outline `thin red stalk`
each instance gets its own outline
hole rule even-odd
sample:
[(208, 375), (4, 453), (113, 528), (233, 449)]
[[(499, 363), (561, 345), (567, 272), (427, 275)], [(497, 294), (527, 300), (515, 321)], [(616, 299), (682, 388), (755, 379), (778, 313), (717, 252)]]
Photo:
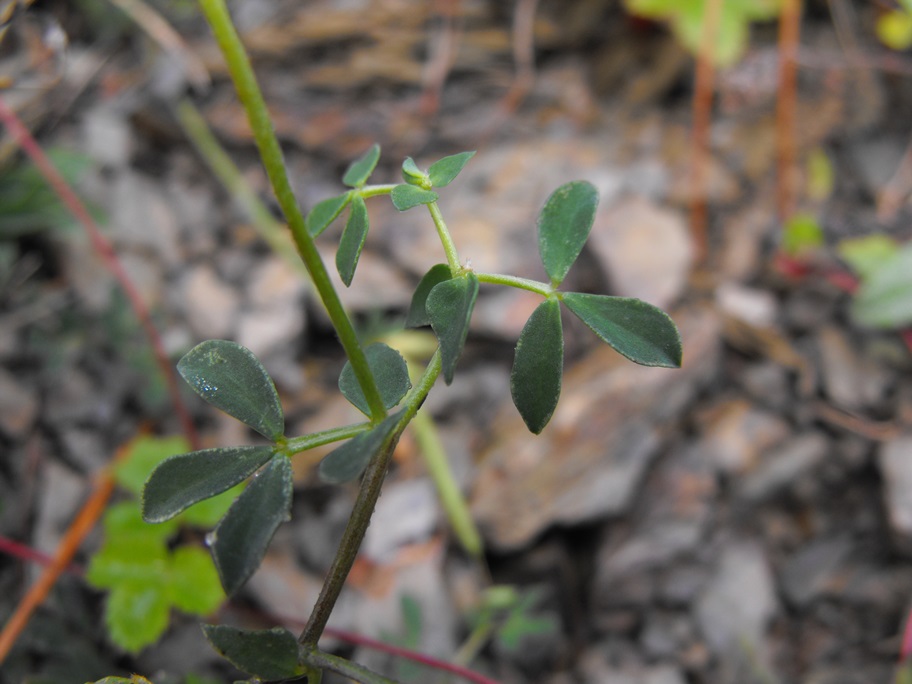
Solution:
[(150, 312), (139, 292), (118, 258), (110, 242), (104, 236), (83, 203), (56, 168), (15, 112), (0, 95), (0, 119), (14, 139), (29, 157), (70, 212), (81, 224), (94, 249), (108, 269), (113, 275), (126, 296), (150, 343), (158, 366), (166, 381), (171, 400), (184, 432), (193, 449), (200, 449), (200, 442), (194, 424), (180, 394), (179, 384), (171, 362), (166, 353), (160, 336), (152, 321)]
[(900, 652), (900, 663), (906, 662), (912, 655), (912, 610), (907, 615), (906, 622), (903, 633)]
[(785, 221), (794, 212), (794, 183), (795, 161), (794, 125), (796, 105), (797, 71), (797, 56), (800, 32), (800, 24), (802, 0), (784, 0), (780, 21), (779, 40), (779, 88), (777, 102), (776, 117), (778, 173), (777, 196), (777, 208), (780, 220)]
[[(43, 566), (48, 566), (53, 562), (53, 558), (46, 554), (29, 546), (0, 535), (0, 552), (20, 559), (26, 561), (33, 562)], [(75, 574), (81, 574), (83, 571), (82, 567), (75, 564), (71, 564), (63, 570)]]

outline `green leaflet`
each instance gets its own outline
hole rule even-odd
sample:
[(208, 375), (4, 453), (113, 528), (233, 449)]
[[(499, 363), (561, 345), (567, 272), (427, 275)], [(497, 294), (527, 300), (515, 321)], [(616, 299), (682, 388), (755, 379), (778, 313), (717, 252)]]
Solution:
[(475, 155), (475, 151), (469, 151), (445, 157), (432, 164), (429, 169), (428, 173), (428, 177), (432, 186), (436, 188), (445, 187), (454, 180), (471, 158)]
[(471, 317), (478, 294), (479, 281), (473, 273), (469, 272), (438, 284), (429, 293), (426, 304), (427, 313), (432, 327), (439, 341), (443, 373), (446, 384), (451, 384), (457, 362), (462, 352), (468, 332)]
[(427, 189), (430, 183), (427, 175), (422, 171), (411, 157), (406, 157), (402, 165), (402, 174), (403, 178), (407, 184)]
[(576, 293), (565, 293), (563, 297), (564, 304), (605, 342), (631, 361), (646, 366), (681, 367), (682, 349), (680, 335), (672, 319), (660, 309), (638, 299)]
[(250, 351), (238, 344), (227, 340), (209, 340), (198, 345), (191, 350), (179, 361), (177, 368), (182, 376), (200, 396), (209, 403), (239, 420), (269, 439), (275, 441), (284, 435), (284, 415), (274, 383), (260, 362)]
[(538, 220), (539, 250), (543, 265), (555, 288), (560, 284), (579, 255), (587, 239), (593, 224), (598, 203), (598, 192), (592, 184), (584, 181), (575, 181), (561, 186), (551, 194), (541, 212)]
[(350, 215), (342, 234), (336, 256), (336, 264), (339, 275), (346, 287), (350, 286), (366, 239), (369, 227), (369, 219), (366, 204), (361, 196), (356, 195), (352, 201)]
[(405, 325), (410, 328), (430, 325), (430, 320), (427, 313), (426, 306), (427, 298), (432, 289), (438, 284), (452, 278), (451, 270), (447, 264), (436, 264), (421, 279), (412, 297)]
[(314, 237), (319, 236), (340, 214), (345, 207), (350, 202), (352, 196), (352, 192), (346, 192), (341, 195), (329, 198), (316, 204), (306, 216), (305, 223), (308, 232)]
[(273, 447), (266, 445), (257, 446), (222, 447), (172, 456), (161, 463), (148, 479), (143, 494), (143, 517), (148, 522), (162, 522), (178, 514), (191, 505), (225, 491), (244, 480), (273, 457)]
[(230, 508), (218, 526), (210, 536), (211, 549), (223, 588), (228, 595), (233, 595), (249, 578), (258, 567), (277, 528), (281, 523), (289, 519), (292, 499), (292, 473), (289, 459), (279, 456), (274, 459), (247, 487)]
[(362, 187), (366, 182), (376, 167), (380, 156), (380, 146), (374, 143), (365, 154), (349, 166), (343, 177), (342, 182), (349, 187), (358, 188)]
[(912, 323), (912, 245), (906, 244), (890, 257), (886, 258), (877, 268), (870, 268), (867, 276), (863, 280), (852, 301), (850, 311), (852, 317), (859, 325), (871, 328), (894, 328)]
[(350, 481), (360, 476), (373, 456), (381, 450), (390, 436), (400, 417), (399, 413), (387, 417), (378, 425), (369, 431), (360, 434), (330, 452), (319, 464), (318, 473), (321, 479), (332, 484), (337, 484)]
[(304, 668), (298, 664), (298, 644), (295, 636), (285, 629), (278, 627), (267, 630), (249, 631), (228, 626), (203, 624), (202, 627), (205, 635), (216, 651), (241, 670), (265, 680), (283, 680), (304, 673)]
[[(411, 387), (407, 365), (400, 353), (383, 343), (375, 343), (364, 349), (367, 360), (375, 379), (385, 408), (389, 409), (397, 405)], [(370, 417), (370, 410), (365, 397), (351, 366), (347, 361), (339, 377), (339, 386), (342, 393), (353, 405), (366, 415)]]
[(395, 207), (400, 211), (404, 211), (423, 204), (428, 204), (437, 200), (439, 196), (435, 192), (418, 187), (414, 185), (405, 184), (401, 184), (394, 187), (391, 193), (391, 199)]
[(839, 241), (837, 248), (840, 258), (847, 263), (863, 281), (876, 278), (876, 274), (894, 258), (900, 251), (900, 245), (893, 239), (883, 234), (877, 234), (864, 237)]
[(537, 307), (526, 323), (520, 335), (516, 350), (511, 376), (511, 392), (514, 403), (528, 428), (533, 434), (539, 434), (549, 421), (556, 407), (560, 395), (563, 364), (563, 341), (560, 308), (558, 299), (547, 299)]
[(168, 571), (169, 579), (167, 586), (167, 596), (172, 605), (185, 612), (198, 615), (207, 615), (213, 612), (225, 598), (211, 556), (202, 548), (194, 546), (182, 546), (175, 549), (171, 554)]

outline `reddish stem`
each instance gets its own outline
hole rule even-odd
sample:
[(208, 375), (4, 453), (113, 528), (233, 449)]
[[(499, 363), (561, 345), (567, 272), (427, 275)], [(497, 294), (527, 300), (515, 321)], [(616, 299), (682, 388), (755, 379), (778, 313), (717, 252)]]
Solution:
[(18, 144), (34, 163), (50, 186), (70, 212), (82, 225), (90, 242), (108, 270), (112, 273), (126, 296), (150, 343), (158, 366), (166, 381), (173, 405), (184, 432), (193, 449), (200, 449), (200, 441), (193, 422), (181, 396), (178, 381), (159, 334), (151, 318), (150, 312), (136, 287), (117, 256), (111, 244), (103, 234), (83, 203), (56, 168), (15, 112), (0, 95), (0, 119)]
[[(20, 559), (25, 561), (34, 562), (43, 566), (49, 565), (53, 560), (51, 556), (22, 543), (16, 541), (0, 535), (0, 552)], [(67, 572), (80, 575), (83, 571), (82, 567), (76, 564), (71, 564), (64, 569)]]

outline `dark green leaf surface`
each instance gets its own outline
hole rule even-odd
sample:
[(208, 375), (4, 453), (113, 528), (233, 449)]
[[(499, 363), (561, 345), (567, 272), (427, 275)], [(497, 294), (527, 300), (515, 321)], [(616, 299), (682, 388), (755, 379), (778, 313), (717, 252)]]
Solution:
[(603, 340), (624, 356), (636, 363), (647, 366), (680, 367), (682, 358), (682, 350), (680, 334), (671, 318), (660, 309), (638, 299), (576, 293), (565, 293), (563, 300), (567, 307)]
[(450, 279), (435, 286), (428, 295), (426, 306), (431, 325), (439, 341), (443, 373), (446, 384), (451, 384), (457, 362), (462, 352), (468, 332), (470, 320), (478, 293), (479, 283), (477, 277), (471, 272), (462, 276)]
[(239, 669), (263, 679), (285, 679), (301, 674), (304, 670), (298, 663), (298, 644), (294, 635), (286, 629), (278, 627), (268, 630), (249, 631), (228, 626), (203, 624), (202, 627), (205, 635), (216, 651)]
[(452, 278), (451, 270), (447, 264), (436, 264), (421, 279), (412, 298), (405, 325), (407, 327), (418, 327), (430, 325), (430, 320), (427, 313), (426, 306), (427, 297), (432, 289), (438, 284)]
[(305, 224), (308, 231), (311, 235), (315, 237), (321, 234), (340, 214), (351, 199), (351, 192), (346, 192), (341, 195), (326, 199), (316, 204), (308, 214), (305, 220)]
[(438, 199), (437, 193), (413, 185), (401, 184), (392, 189), (391, 198), (394, 205), (399, 211), (405, 211), (414, 207), (432, 202)]
[(587, 239), (593, 223), (598, 203), (598, 192), (593, 185), (585, 181), (575, 181), (561, 186), (550, 196), (540, 214), (538, 221), (539, 249), (543, 264), (547, 273), (555, 287), (560, 284), (579, 255)]
[(143, 518), (148, 522), (161, 522), (173, 517), (193, 504), (223, 492), (244, 480), (273, 457), (273, 448), (267, 445), (257, 446), (222, 447), (173, 456), (162, 462), (153, 472), (146, 484), (143, 494)]
[(369, 225), (368, 214), (366, 204), (360, 196), (356, 196), (352, 201), (351, 211), (336, 254), (336, 266), (341, 279), (347, 287), (351, 284), (359, 258), (367, 236)]
[(511, 378), (511, 392), (514, 403), (528, 428), (533, 434), (539, 434), (549, 421), (556, 407), (560, 395), (563, 364), (563, 341), (559, 301), (555, 299), (547, 299), (537, 307), (522, 330), (516, 349)]
[(429, 178), (432, 186), (436, 188), (444, 187), (454, 180), (468, 162), (474, 155), (475, 151), (469, 151), (445, 157), (439, 160), (430, 166), (428, 173)]
[(885, 256), (877, 268), (869, 268), (869, 273), (863, 280), (853, 299), (850, 311), (853, 318), (859, 325), (871, 328), (896, 328), (912, 323), (912, 245), (907, 244), (890, 256)]
[(399, 419), (399, 413), (387, 417), (378, 425), (369, 431), (358, 435), (331, 452), (320, 462), (318, 469), (318, 473), (321, 479), (333, 485), (350, 481), (360, 476), (373, 456), (380, 451)]
[(252, 481), (231, 507), (211, 536), (211, 548), (223, 587), (228, 595), (234, 594), (249, 578), (258, 567), (278, 526), (289, 519), (292, 499), (292, 473), (289, 459), (279, 455)]
[(406, 157), (402, 165), (402, 174), (403, 178), (409, 185), (425, 187), (428, 183), (427, 175), (420, 169), (411, 157)]
[(380, 145), (374, 144), (365, 154), (349, 166), (343, 177), (343, 183), (348, 186), (353, 187), (362, 187), (366, 182), (378, 163), (380, 155)]
[[(389, 409), (398, 404), (411, 387), (407, 365), (400, 353), (383, 343), (375, 343), (364, 349), (367, 360), (376, 381), (379, 392), (385, 408)], [(353, 405), (366, 415), (370, 416), (369, 406), (352, 368), (347, 361), (339, 377), (339, 386), (342, 393)]]
[(177, 368), (182, 376), (200, 396), (209, 403), (241, 421), (264, 436), (274, 441), (282, 437), (284, 433), (284, 415), (274, 383), (258, 359), (247, 349), (236, 343), (225, 340), (209, 340), (198, 345), (191, 350), (179, 361)]

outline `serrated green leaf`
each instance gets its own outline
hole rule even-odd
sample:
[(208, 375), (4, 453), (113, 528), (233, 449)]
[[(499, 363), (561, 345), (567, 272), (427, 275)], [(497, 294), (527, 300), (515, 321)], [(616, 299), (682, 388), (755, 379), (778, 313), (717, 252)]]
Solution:
[(455, 368), (463, 349), (468, 332), (471, 317), (478, 294), (479, 284), (477, 277), (471, 272), (438, 284), (429, 293), (426, 304), (427, 313), (432, 327), (439, 341), (443, 373), (446, 384), (451, 384), (455, 372)]
[(284, 415), (274, 383), (261, 363), (252, 352), (238, 344), (227, 340), (208, 340), (191, 349), (179, 362), (177, 368), (181, 375), (201, 397), (214, 406), (236, 418), (269, 439), (274, 441), (282, 437), (284, 432)]
[(428, 177), (432, 186), (436, 188), (445, 187), (455, 179), (471, 158), (475, 155), (475, 151), (469, 151), (445, 157), (432, 164), (429, 169), (428, 173)]
[(838, 244), (837, 249), (840, 257), (864, 280), (870, 279), (899, 252), (899, 244), (889, 236), (877, 234), (866, 237), (843, 240)]
[(365, 154), (349, 166), (343, 177), (342, 183), (350, 187), (362, 187), (376, 167), (380, 156), (380, 145), (374, 144)]
[(861, 326), (873, 328), (894, 328), (912, 324), (912, 244), (906, 244), (877, 268), (872, 268), (855, 294), (850, 309), (851, 317)]
[(389, 416), (371, 430), (360, 434), (330, 452), (320, 463), (318, 467), (318, 473), (321, 479), (332, 484), (339, 484), (355, 479), (362, 473), (373, 456), (382, 449), (399, 419), (399, 413)]
[[(364, 349), (368, 363), (375, 378), (378, 389), (385, 408), (389, 409), (397, 405), (411, 387), (407, 365), (400, 353), (383, 343), (375, 343)], [(360, 385), (357, 380), (350, 362), (346, 362), (339, 377), (339, 387), (343, 395), (359, 410), (366, 415), (370, 416), (369, 406)]]
[(202, 628), (206, 637), (210, 642), (214, 649), (239, 669), (262, 679), (274, 680), (290, 678), (300, 674), (305, 671), (299, 664), (298, 644), (295, 636), (285, 629), (278, 627), (267, 630), (250, 631), (222, 625), (209, 625), (203, 624)]
[(427, 176), (417, 165), (411, 157), (406, 157), (402, 165), (402, 175), (407, 184), (428, 189), (429, 181)]
[(320, 235), (341, 213), (352, 197), (352, 192), (346, 192), (342, 194), (320, 201), (312, 208), (305, 219), (305, 225), (311, 236), (316, 237)]
[(248, 486), (234, 503), (210, 537), (213, 556), (224, 590), (229, 596), (235, 593), (249, 578), (258, 567), (278, 526), (289, 519), (293, 492), (291, 467), (288, 458), (280, 456), (275, 458)]
[(343, 282), (347, 288), (351, 284), (359, 258), (367, 236), (369, 225), (368, 214), (366, 204), (360, 196), (356, 196), (353, 200), (350, 215), (342, 234), (336, 256), (336, 262), (337, 270)]
[(168, 626), (170, 606), (164, 594), (159, 586), (142, 582), (117, 584), (108, 595), (105, 614), (105, 622), (112, 640), (121, 647), (132, 653), (137, 653), (143, 648), (157, 641)]
[(391, 193), (391, 198), (394, 205), (399, 211), (405, 211), (420, 205), (428, 204), (437, 200), (439, 196), (435, 192), (411, 185), (405, 184), (401, 184), (394, 187)]
[(191, 546), (182, 546), (175, 549), (168, 560), (168, 581), (166, 586), (168, 599), (172, 605), (185, 612), (203, 616), (208, 615), (215, 611), (225, 599), (214, 564), (210, 555), (202, 548)]
[(681, 338), (676, 326), (670, 317), (659, 308), (637, 299), (577, 293), (566, 293), (563, 297), (564, 304), (605, 342), (631, 361), (645, 366), (680, 367), (682, 356)]
[(556, 407), (560, 395), (563, 365), (563, 340), (559, 302), (555, 299), (547, 299), (537, 307), (526, 323), (520, 335), (516, 350), (511, 376), (511, 392), (514, 403), (528, 428), (533, 434), (539, 434), (549, 421)]
[(144, 484), (155, 467), (165, 459), (176, 454), (187, 453), (190, 449), (190, 445), (184, 437), (150, 437), (144, 436), (133, 441), (124, 459), (115, 465), (115, 475), (117, 483), (138, 497), (142, 495)]
[(558, 286), (563, 280), (582, 250), (593, 224), (598, 203), (598, 192), (592, 184), (585, 181), (575, 181), (564, 185), (555, 190), (545, 203), (538, 220), (539, 250), (544, 267), (554, 286)]
[(451, 270), (447, 264), (436, 264), (421, 279), (412, 297), (405, 325), (410, 328), (430, 325), (430, 320), (427, 313), (426, 306), (427, 297), (432, 289), (438, 284), (452, 278)]
[(149, 478), (143, 493), (143, 518), (148, 522), (160, 522), (173, 517), (193, 504), (226, 491), (244, 480), (273, 457), (273, 448), (264, 444), (255, 446), (221, 447), (174, 456), (162, 462)]

